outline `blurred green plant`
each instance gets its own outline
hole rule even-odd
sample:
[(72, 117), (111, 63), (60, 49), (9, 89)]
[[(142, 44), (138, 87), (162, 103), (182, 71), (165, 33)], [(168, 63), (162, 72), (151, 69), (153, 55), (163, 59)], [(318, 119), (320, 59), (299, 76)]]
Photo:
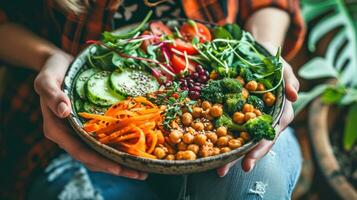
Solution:
[(298, 74), (301, 77), (308, 80), (325, 78), (334, 80), (316, 86), (308, 92), (300, 92), (298, 101), (294, 105), (294, 109), (296, 114), (300, 112), (310, 101), (319, 96), (324, 103), (330, 104), (334, 104), (342, 106), (349, 106), (343, 138), (344, 150), (350, 150), (357, 140), (357, 0), (302, 0), (302, 11), (306, 24), (312, 24), (311, 28), (307, 38), (307, 44), (310, 51), (315, 53), (317, 44), (324, 37), (329, 34), (333, 35), (326, 49), (324, 56), (318, 56), (313, 58), (301, 67)]

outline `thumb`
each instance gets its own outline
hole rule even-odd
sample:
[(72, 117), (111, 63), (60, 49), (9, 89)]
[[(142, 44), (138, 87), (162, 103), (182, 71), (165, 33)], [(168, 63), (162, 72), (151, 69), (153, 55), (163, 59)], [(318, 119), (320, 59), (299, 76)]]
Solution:
[(71, 110), (70, 101), (66, 94), (62, 91), (61, 92), (60, 86), (56, 80), (51, 76), (47, 74), (42, 74), (40, 73), (35, 80), (34, 86), (36, 91), (40, 96), (43, 100), (44, 102), (55, 115), (60, 118), (64, 118), (68, 116), (70, 114)]

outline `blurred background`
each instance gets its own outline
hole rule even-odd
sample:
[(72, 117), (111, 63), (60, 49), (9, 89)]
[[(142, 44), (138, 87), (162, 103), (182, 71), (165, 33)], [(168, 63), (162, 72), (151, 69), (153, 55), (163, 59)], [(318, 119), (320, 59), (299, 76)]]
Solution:
[(294, 106), (297, 115), (293, 125), (296, 131), (304, 157), (304, 163), (302, 173), (294, 194), (294, 199), (308, 200), (329, 199), (357, 199), (357, 147), (356, 143), (357, 133), (357, 94), (356, 90), (357, 74), (357, 1), (347, 0), (325, 0), (321, 1), (303, 0), (301, 4), (304, 18), (308, 28), (304, 46), (297, 57), (293, 59), (291, 63), (301, 83), (299, 100)]

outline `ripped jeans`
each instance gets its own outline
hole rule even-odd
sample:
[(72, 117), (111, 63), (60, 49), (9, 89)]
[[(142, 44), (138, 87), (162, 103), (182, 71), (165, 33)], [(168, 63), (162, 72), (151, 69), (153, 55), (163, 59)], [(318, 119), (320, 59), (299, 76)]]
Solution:
[(42, 176), (38, 177), (34, 182), (29, 190), (28, 199), (32, 200), (45, 199), (78, 200), (114, 200), (118, 199), (129, 200), (173, 200), (177, 199), (184, 200), (235, 200), (239, 199), (248, 200), (255, 199), (278, 200), (291, 199), (291, 195), (300, 173), (302, 161), (299, 147), (293, 133), (293, 129), (288, 128), (282, 133), (269, 153), (259, 161), (251, 172), (246, 173), (242, 170), (240, 161), (230, 169), (229, 173), (222, 179), (218, 176), (215, 170), (195, 174), (174, 176), (154, 174), (150, 174), (146, 181), (138, 181), (97, 172), (92, 172), (66, 154), (62, 155), (54, 160), (46, 169)]

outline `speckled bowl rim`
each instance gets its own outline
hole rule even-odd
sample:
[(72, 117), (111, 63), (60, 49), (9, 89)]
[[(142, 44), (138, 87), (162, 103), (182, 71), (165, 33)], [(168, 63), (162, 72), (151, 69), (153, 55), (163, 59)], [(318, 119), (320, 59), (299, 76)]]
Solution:
[[(84, 137), (97, 146), (118, 156), (131, 158), (135, 159), (139, 162), (153, 163), (165, 166), (179, 166), (194, 165), (208, 163), (215, 160), (222, 158), (234, 157), (236, 154), (238, 159), (242, 157), (242, 152), (247, 152), (254, 148), (260, 141), (254, 139), (250, 141), (242, 146), (229, 152), (213, 156), (203, 158), (199, 158), (195, 160), (172, 160), (152, 159), (144, 158), (132, 155), (118, 150), (114, 148), (107, 145), (101, 143), (97, 140), (90, 134), (83, 130), (81, 121), (77, 115), (72, 108), (72, 111), (68, 117), (66, 118), (77, 134), (86, 142), (88, 142), (82, 137)], [(74, 87), (75, 78), (70, 79), (69, 75), (73, 69), (72, 70), (72, 65), (81, 57), (85, 56), (90, 49), (94, 45), (90, 45), (82, 50), (74, 60), (67, 70), (62, 86), (62, 90), (68, 95), (71, 101), (71, 105), (73, 109), (74, 107), (74, 103), (73, 99)], [(286, 101), (285, 92), (285, 83), (283, 79), (282, 85), (277, 89), (281, 88), (281, 104), (279, 112), (277, 116), (273, 121), (273, 125), (274, 129), (279, 123)], [(122, 30), (127, 30), (138, 24), (130, 24), (114, 31), (115, 32), (119, 32)], [(265, 55), (271, 55), (263, 46), (256, 42), (256, 45), (263, 51)], [(187, 19), (164, 19), (160, 21), (182, 21)], [(197, 22), (203, 23), (210, 26), (214, 26), (215, 24), (199, 21)], [(113, 160), (111, 157), (98, 151), (94, 149), (99, 153), (108, 158)], [(78, 73), (80, 70), (79, 68), (75, 77), (77, 77)], [(126, 163), (119, 163), (122, 164)]]

